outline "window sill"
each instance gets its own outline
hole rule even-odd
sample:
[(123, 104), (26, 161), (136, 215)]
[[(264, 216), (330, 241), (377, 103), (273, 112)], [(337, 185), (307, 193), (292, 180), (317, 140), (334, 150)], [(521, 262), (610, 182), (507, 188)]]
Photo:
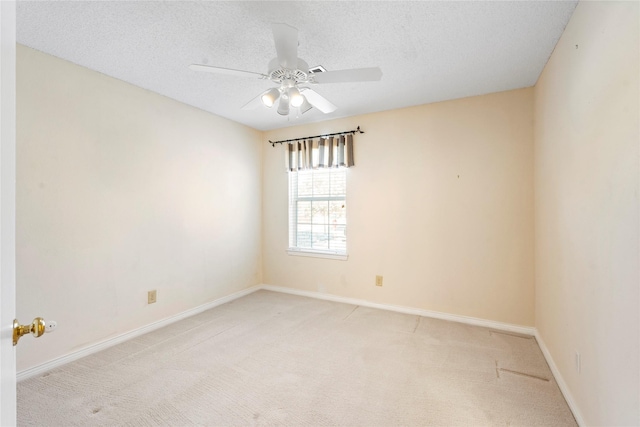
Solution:
[(349, 258), (347, 254), (339, 254), (308, 250), (294, 249), (288, 249), (287, 252), (289, 255), (319, 258), (338, 260), (345, 261)]

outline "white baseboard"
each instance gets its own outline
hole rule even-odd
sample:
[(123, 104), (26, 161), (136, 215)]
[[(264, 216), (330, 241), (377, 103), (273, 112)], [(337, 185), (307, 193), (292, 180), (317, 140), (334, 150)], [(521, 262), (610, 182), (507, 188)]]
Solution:
[(544, 341), (540, 335), (537, 329), (535, 331), (535, 337), (542, 352), (563, 395), (569, 407), (572, 412), (577, 423), (581, 427), (586, 425), (586, 424), (579, 408), (570, 392), (568, 387), (554, 361)]
[(21, 371), (17, 373), (16, 380), (19, 382), (46, 372), (63, 365), (142, 335), (205, 311), (262, 289), (263, 285), (257, 285), (217, 299), (175, 315), (111, 338), (93, 344), (31, 368)]
[(262, 289), (308, 297), (361, 306), (380, 309), (421, 316), (462, 323), (526, 335), (534, 336), (536, 331), (534, 327), (523, 326), (477, 318), (409, 307), (377, 303), (371, 302), (364, 300), (311, 291), (307, 291), (269, 285), (262, 285)]

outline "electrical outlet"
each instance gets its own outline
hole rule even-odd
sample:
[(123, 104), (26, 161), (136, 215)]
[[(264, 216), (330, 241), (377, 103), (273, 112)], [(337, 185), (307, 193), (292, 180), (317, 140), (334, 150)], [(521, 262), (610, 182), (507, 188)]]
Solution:
[(379, 275), (377, 275), (375, 285), (380, 287), (383, 286), (383, 276)]
[(580, 373), (581, 371), (581, 356), (579, 352), (577, 351), (575, 351), (575, 367), (577, 372)]
[(153, 291), (148, 291), (148, 304), (151, 304), (156, 302), (157, 298), (157, 291), (155, 290), (151, 290)]

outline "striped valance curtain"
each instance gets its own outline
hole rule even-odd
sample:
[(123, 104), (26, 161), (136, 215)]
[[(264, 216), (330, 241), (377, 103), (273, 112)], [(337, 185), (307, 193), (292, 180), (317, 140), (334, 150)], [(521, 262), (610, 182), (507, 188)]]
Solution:
[(285, 158), (287, 170), (293, 172), (301, 170), (324, 168), (328, 168), (349, 167), (354, 166), (353, 145), (353, 135), (349, 134), (335, 137), (332, 136), (324, 138), (303, 140), (295, 141), (285, 145)]

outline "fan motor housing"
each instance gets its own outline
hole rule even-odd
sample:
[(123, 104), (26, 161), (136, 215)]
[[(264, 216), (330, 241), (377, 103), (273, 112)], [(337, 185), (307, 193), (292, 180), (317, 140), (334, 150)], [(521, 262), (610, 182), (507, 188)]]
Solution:
[(308, 82), (309, 76), (308, 72), (309, 66), (304, 60), (298, 58), (297, 66), (296, 70), (283, 68), (280, 65), (278, 58), (275, 58), (269, 62), (269, 71), (268, 75), (269, 79), (276, 83), (280, 84), (288, 80), (294, 81), (296, 84)]

